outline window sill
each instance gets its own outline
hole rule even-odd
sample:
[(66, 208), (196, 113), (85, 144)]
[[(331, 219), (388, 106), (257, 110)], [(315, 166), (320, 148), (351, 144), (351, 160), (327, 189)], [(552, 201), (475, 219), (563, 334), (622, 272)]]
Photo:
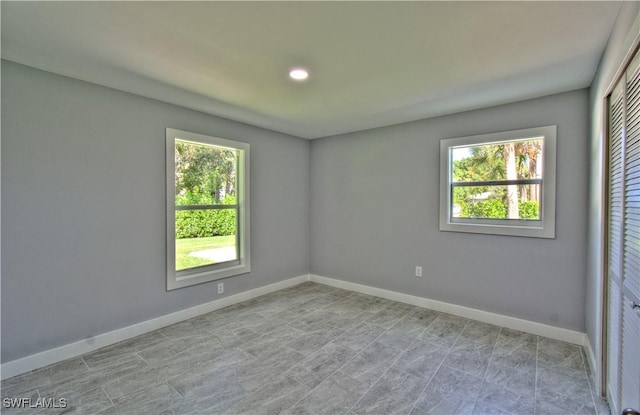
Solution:
[(500, 224), (478, 223), (447, 222), (445, 221), (440, 223), (440, 231), (485, 234), (524, 237), (555, 239), (555, 229), (541, 226), (539, 221), (529, 225)]
[(238, 275), (249, 273), (251, 270), (250, 264), (240, 264), (213, 270), (208, 270), (201, 272), (193, 273), (186, 275), (178, 276), (168, 279), (167, 290), (171, 290), (202, 283), (213, 281)]

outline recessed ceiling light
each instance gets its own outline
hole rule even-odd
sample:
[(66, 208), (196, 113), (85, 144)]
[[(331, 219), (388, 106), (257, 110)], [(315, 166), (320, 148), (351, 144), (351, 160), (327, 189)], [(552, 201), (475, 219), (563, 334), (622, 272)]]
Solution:
[(291, 69), (289, 73), (290, 78), (297, 81), (302, 81), (307, 79), (309, 75), (309, 71), (305, 69), (300, 67), (296, 67), (296, 68)]

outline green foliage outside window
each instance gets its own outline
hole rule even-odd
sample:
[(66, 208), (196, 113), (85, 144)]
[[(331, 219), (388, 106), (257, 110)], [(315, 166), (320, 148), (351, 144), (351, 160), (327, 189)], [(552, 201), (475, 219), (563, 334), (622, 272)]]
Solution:
[(468, 203), (465, 201), (461, 201), (461, 217), (474, 218), (507, 218), (507, 213), (506, 206), (502, 200), (498, 199), (492, 199), (485, 201), (472, 203)]
[[(236, 205), (236, 181), (237, 159), (235, 151), (217, 147), (186, 142), (176, 141), (176, 179), (175, 202), (176, 206), (213, 205)], [(236, 235), (237, 211), (234, 207), (227, 209), (212, 209), (176, 210), (175, 234), (177, 239)]]
[(535, 201), (521, 201), (519, 204), (520, 219), (526, 219), (539, 220), (539, 202)]
[[(176, 239), (236, 235), (236, 209), (204, 209), (202, 210), (182, 210), (176, 211)], [(187, 196), (177, 196), (176, 205), (199, 204), (213, 204), (208, 202), (201, 197), (197, 199), (199, 203), (179, 203), (191, 198), (193, 200), (192, 195)], [(226, 196), (221, 202), (221, 204), (232, 205), (236, 203), (236, 196)]]
[[(472, 203), (468, 203), (465, 201), (460, 202), (461, 213), (460, 217), (471, 218), (498, 218), (502, 219), (507, 218), (507, 205), (500, 199), (488, 199), (490, 200)], [(534, 201), (521, 201), (519, 204), (519, 209), (520, 219), (524, 219), (537, 220), (539, 217), (539, 203)]]
[[(542, 150), (542, 140), (524, 140), (501, 143), (475, 145), (454, 150), (452, 176), (453, 182), (463, 182), (467, 183), (538, 178), (537, 169)], [(455, 207), (456, 217), (467, 218), (529, 219), (539, 220), (539, 194), (540, 186), (536, 184), (525, 184), (527, 185), (457, 186), (453, 188), (453, 203)]]

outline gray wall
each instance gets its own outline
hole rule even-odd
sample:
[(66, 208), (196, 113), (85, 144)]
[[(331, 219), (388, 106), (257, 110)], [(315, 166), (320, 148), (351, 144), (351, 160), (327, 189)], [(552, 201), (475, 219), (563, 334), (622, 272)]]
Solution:
[[(529, 101), (312, 141), (311, 150), (311, 273), (470, 307), (584, 332), (584, 315), (588, 150), (588, 90), (579, 90)], [(557, 124), (557, 208), (555, 240), (442, 232), (438, 230), (439, 160), (439, 139)], [(416, 278), (413, 273), (416, 265), (424, 266), (424, 278)]]
[[(563, 327), (584, 332), (587, 174), (588, 92), (584, 90), (503, 106), (334, 137), (307, 141), (4, 61), (2, 65), (2, 362), (8, 361), (219, 298), (214, 283), (165, 292), (164, 157), (164, 127), (169, 127), (249, 142), (252, 146), (252, 273), (224, 280), (226, 296), (309, 272)], [(557, 239), (551, 240), (439, 232), (438, 227), (439, 139), (545, 125), (558, 124)], [(426, 267), (422, 280), (413, 276), (415, 265)]]
[(625, 56), (631, 49), (634, 39), (640, 35), (640, 2), (623, 2), (619, 15), (600, 63), (590, 91), (590, 143), (589, 207), (588, 216), (589, 226), (586, 307), (586, 331), (593, 351), (595, 355), (595, 362), (600, 372), (602, 350), (600, 342), (602, 335), (601, 331), (602, 315), (602, 278), (605, 223), (603, 222), (604, 208), (604, 192), (605, 178), (603, 162), (605, 143), (604, 119), (606, 115), (604, 102), (608, 89), (614, 80), (616, 73), (623, 63)]
[(165, 291), (165, 126), (251, 143), (251, 192), (252, 273), (224, 280), (226, 296), (307, 273), (309, 268), (309, 142), (304, 140), (222, 119), (122, 92), (2, 61), (2, 362), (8, 361), (219, 298), (214, 282), (169, 292)]

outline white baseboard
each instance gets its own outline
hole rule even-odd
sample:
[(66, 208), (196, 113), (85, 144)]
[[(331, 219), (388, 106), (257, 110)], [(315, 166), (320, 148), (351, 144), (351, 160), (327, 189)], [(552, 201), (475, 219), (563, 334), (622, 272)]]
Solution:
[(598, 374), (599, 372), (598, 370), (599, 368), (597, 364), (596, 356), (590, 342), (588, 335), (585, 335), (585, 342), (584, 346), (586, 354), (587, 362), (589, 366), (590, 371), (592, 375), (592, 380), (594, 383), (594, 390), (597, 396), (599, 395), (601, 388), (601, 378)]
[(183, 321), (213, 311), (298, 284), (309, 280), (309, 274), (296, 277), (219, 299), (142, 322), (58, 347), (8, 362), (1, 365), (1, 380), (24, 373), (68, 359), (80, 356), (103, 347)]
[(422, 307), (504, 327), (534, 334), (584, 346), (587, 342), (586, 334), (579, 332), (521, 319), (475, 309), (425, 298), (344, 281), (311, 274), (310, 281), (374, 296)]
[(588, 336), (586, 336), (584, 347), (586, 352), (587, 360), (591, 373), (596, 373), (596, 361), (595, 354), (591, 346)]
[(312, 281), (318, 283), (413, 305), (505, 327), (580, 345), (587, 347), (587, 355), (593, 371), (595, 359), (585, 333), (565, 329), (448, 303), (325, 277), (307, 274), (226, 297), (119, 329), (11, 361), (0, 365), (1, 380), (82, 355), (106, 346), (222, 308), (308, 281)]

